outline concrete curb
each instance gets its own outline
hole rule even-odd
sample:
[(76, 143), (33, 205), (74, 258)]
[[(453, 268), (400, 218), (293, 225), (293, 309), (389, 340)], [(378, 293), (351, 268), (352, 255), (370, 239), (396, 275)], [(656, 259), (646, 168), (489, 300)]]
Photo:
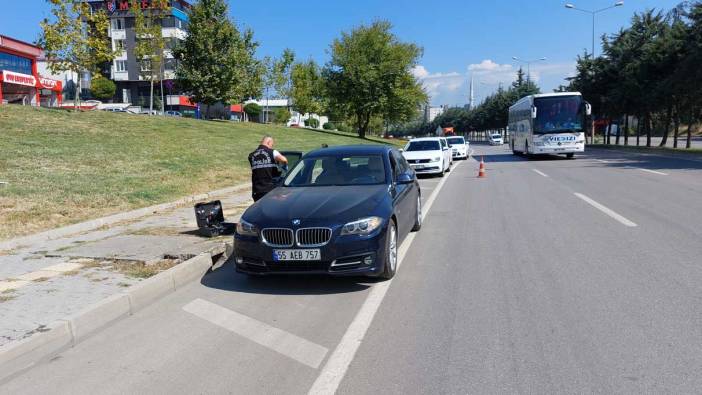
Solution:
[(0, 250), (9, 250), (37, 243), (56, 239), (68, 236), (93, 230), (103, 226), (110, 225), (127, 220), (131, 220), (168, 210), (187, 204), (205, 200), (218, 196), (239, 192), (248, 188), (250, 184), (242, 184), (235, 186), (217, 190), (202, 194), (193, 195), (179, 199), (175, 201), (119, 213), (104, 217), (51, 230), (31, 235), (0, 241)]
[(200, 278), (211, 269), (213, 262), (211, 253), (202, 253), (146, 280), (126, 291), (106, 298), (84, 309), (73, 315), (49, 324), (45, 330), (29, 337), (0, 347), (0, 382), (21, 372), (41, 361), (49, 358), (83, 341), (101, 329), (140, 310), (166, 295)]

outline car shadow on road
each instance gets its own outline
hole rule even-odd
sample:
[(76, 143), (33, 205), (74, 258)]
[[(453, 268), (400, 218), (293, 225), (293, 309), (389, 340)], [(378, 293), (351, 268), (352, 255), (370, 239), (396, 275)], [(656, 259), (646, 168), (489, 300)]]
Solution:
[(204, 276), (201, 280), (201, 284), (207, 287), (227, 291), (257, 294), (286, 295), (310, 295), (339, 294), (363, 291), (369, 288), (373, 284), (382, 280), (360, 277), (338, 277), (303, 275), (287, 276), (283, 275), (257, 276), (250, 276), (236, 272), (234, 262), (231, 258), (220, 268)]

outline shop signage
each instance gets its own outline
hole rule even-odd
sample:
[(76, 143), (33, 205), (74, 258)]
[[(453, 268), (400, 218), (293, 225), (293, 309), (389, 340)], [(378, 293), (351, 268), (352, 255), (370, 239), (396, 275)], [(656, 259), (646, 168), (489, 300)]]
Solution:
[(156, 8), (164, 8), (167, 6), (167, 2), (163, 0), (106, 0), (105, 5), (108, 12), (112, 13), (117, 10), (122, 11), (129, 11), (131, 3), (135, 2), (139, 7), (143, 9)]
[(40, 78), (39, 81), (40, 81), (40, 85), (44, 88), (51, 89), (55, 88), (58, 84), (58, 81), (56, 80), (45, 78)]
[(3, 79), (5, 83), (9, 83), (14, 84), (34, 87), (36, 84), (36, 80), (34, 76), (3, 70), (2, 73)]

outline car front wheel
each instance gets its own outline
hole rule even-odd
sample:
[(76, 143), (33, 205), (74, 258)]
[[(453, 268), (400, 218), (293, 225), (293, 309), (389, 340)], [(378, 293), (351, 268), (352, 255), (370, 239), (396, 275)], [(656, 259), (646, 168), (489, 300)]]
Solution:
[(422, 225), (422, 210), (421, 195), (418, 195), (416, 205), (415, 219), (415, 223), (412, 229), (415, 232), (420, 230)]
[(394, 277), (395, 273), (396, 273), (398, 260), (397, 253), (397, 229), (394, 221), (391, 218), (387, 231), (385, 254), (386, 254), (385, 261), (385, 265), (384, 270), (381, 277), (388, 280)]

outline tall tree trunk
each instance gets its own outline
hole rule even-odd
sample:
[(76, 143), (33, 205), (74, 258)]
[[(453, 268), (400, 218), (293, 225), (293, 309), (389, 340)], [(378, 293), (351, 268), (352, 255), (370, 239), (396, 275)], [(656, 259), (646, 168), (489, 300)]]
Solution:
[(609, 145), (611, 141), (610, 136), (611, 138), (611, 131), (612, 123), (611, 118), (608, 122), (607, 126), (605, 130), (606, 136), (604, 140), (605, 145)]
[(660, 145), (659, 143), (659, 147), (665, 147), (667, 143), (668, 137), (670, 131), (670, 127), (672, 118), (673, 106), (669, 105), (666, 112), (665, 123), (664, 135), (663, 136)]
[(624, 145), (627, 146), (628, 146), (629, 128), (629, 114), (625, 114), (625, 118), (624, 135)]
[(690, 123), (687, 124), (687, 140), (685, 143), (685, 148), (691, 148), (692, 146), (692, 125), (697, 119), (695, 116), (695, 111), (692, 109), (690, 109)]
[(676, 109), (674, 117), (674, 137), (673, 146), (674, 148), (678, 148), (679, 129), (680, 123), (680, 116), (679, 111), (680, 110)]
[(645, 120), (646, 136), (646, 147), (650, 148), (651, 147), (652, 123), (652, 118), (650, 113), (647, 113), (645, 117), (646, 121)]
[(640, 146), (640, 136), (642, 128), (642, 116), (640, 115), (638, 116), (637, 117), (637, 128), (636, 141), (636, 145), (637, 147)]
[(153, 115), (153, 101), (154, 87), (154, 83), (153, 78), (151, 78), (150, 85), (150, 96), (149, 115)]
[(76, 88), (75, 87), (74, 107), (74, 111), (79, 111), (80, 104), (80, 100), (81, 82), (80, 73), (76, 73), (78, 82), (75, 84)]
[(621, 118), (618, 120), (617, 127), (617, 133), (615, 141), (615, 145), (617, 145), (618, 146), (620, 142), (620, 137), (622, 133), (621, 126), (622, 125)]

